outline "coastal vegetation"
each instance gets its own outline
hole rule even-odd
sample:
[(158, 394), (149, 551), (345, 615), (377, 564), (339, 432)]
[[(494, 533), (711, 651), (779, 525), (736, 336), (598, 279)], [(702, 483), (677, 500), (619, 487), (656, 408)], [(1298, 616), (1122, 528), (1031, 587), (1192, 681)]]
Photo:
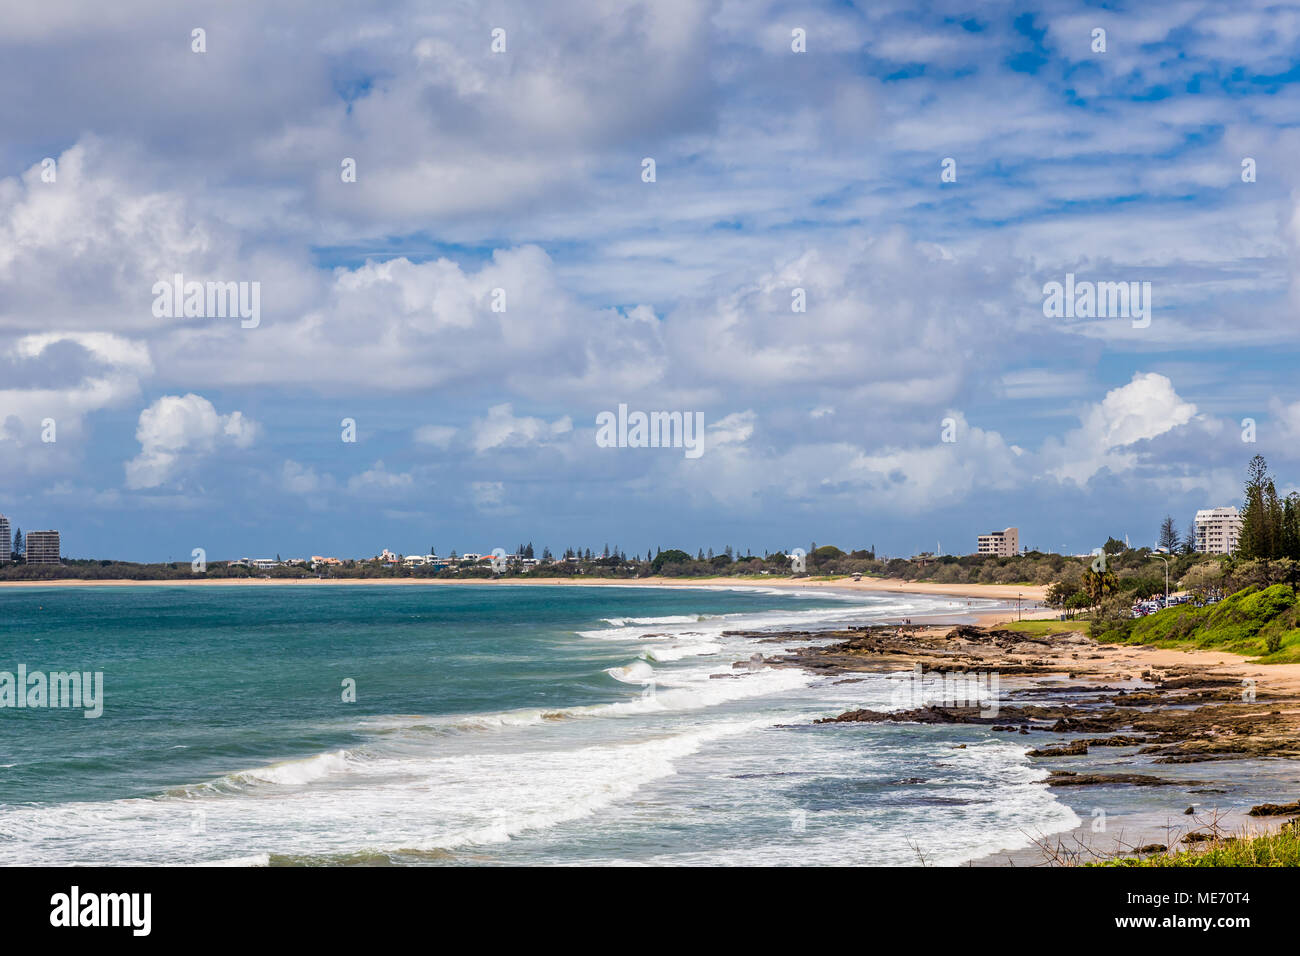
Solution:
[(1198, 841), (1179, 851), (1161, 850), (1140, 856), (1122, 857), (1084, 865), (1119, 867), (1289, 867), (1300, 866), (1300, 833), (1294, 820), (1274, 833), (1258, 835), (1210, 836), (1208, 840)]
[(1287, 663), (1300, 661), (1300, 608), (1295, 589), (1288, 584), (1278, 583), (1264, 587), (1251, 585), (1233, 593), (1217, 603), (1201, 606), (1193, 604), (1176, 605), (1141, 618), (1115, 618), (1102, 616), (1092, 622), (1092, 636), (1102, 641), (1219, 650), (1258, 657), (1262, 663)]

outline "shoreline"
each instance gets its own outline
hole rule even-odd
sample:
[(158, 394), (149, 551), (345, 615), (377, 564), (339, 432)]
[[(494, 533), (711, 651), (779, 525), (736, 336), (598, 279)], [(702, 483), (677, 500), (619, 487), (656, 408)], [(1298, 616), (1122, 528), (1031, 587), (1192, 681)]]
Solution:
[[(1078, 631), (1039, 636), (988, 627), (925, 625), (908, 628), (881, 625), (821, 632), (818, 636), (838, 638), (838, 643), (793, 648), (769, 658), (771, 665), (803, 668), (824, 677), (851, 680), (864, 672), (902, 676), (918, 665), (929, 675), (994, 671), (1003, 677), (995, 711), (985, 718), (979, 708), (921, 703), (909, 709), (855, 710), (818, 721), (832, 732), (863, 724), (965, 726), (972, 740), (998, 739), (1023, 745), (1031, 765), (1047, 772), (1041, 782), (1082, 821), (1075, 828), (1048, 834), (1019, 831), (1031, 844), (963, 861), (962, 866), (1038, 866), (1093, 862), (1156, 845), (1180, 851), (1210, 833), (1272, 832), (1300, 812), (1259, 817), (1247, 815), (1251, 807), (1267, 803), (1293, 805), (1297, 797), (1295, 760), (1300, 759), (1300, 664), (1262, 665), (1226, 652), (1161, 649), (1144, 645), (1100, 644)], [(765, 643), (804, 641), (813, 633), (752, 634)], [(1242, 691), (1248, 685), (1256, 695), (1250, 700)]]
[(416, 578), (214, 578), (145, 581), (126, 579), (56, 579), (44, 581), (0, 581), (0, 588), (107, 587), (249, 587), (285, 586), (304, 587), (333, 586), (516, 586), (619, 587), (784, 588), (806, 590), (825, 589), (872, 593), (894, 593), (979, 598), (1014, 601), (1019, 595), (1026, 604), (1043, 600), (1047, 585), (938, 584), (933, 582), (908, 582), (901, 579), (865, 578), (858, 582), (847, 576), (833, 579), (779, 577), (772, 580), (734, 577), (684, 578), (652, 576), (643, 578), (468, 578), (464, 579)]
[[(1166, 843), (1173, 852), (1187, 833), (1207, 830), (1271, 832), (1290, 817), (1247, 817), (1248, 807), (1264, 803), (1289, 804), (1298, 798), (1294, 759), (1300, 759), (1300, 664), (1262, 665), (1223, 651), (1160, 649), (1144, 645), (1102, 644), (1084, 636), (1087, 624), (1049, 636), (999, 630), (1001, 623), (1057, 617), (1056, 611), (1016, 609), (1015, 595), (1030, 599), (1026, 588), (1009, 585), (940, 585), (885, 579), (775, 580), (652, 577), (636, 579), (585, 578), (427, 579), (218, 579), (166, 581), (84, 580), (0, 582), (27, 588), (366, 585), (467, 585), (725, 589), (738, 591), (793, 590), (904, 596), (942, 596), (1003, 603), (1004, 607), (958, 607), (915, 614), (910, 623), (734, 633), (761, 641), (768, 666), (799, 668), (847, 683), (864, 673), (901, 676), (917, 664), (930, 674), (982, 670), (1002, 673), (998, 721), (966, 719), (970, 715), (897, 712), (850, 711), (818, 721), (826, 732), (849, 732), (860, 723), (965, 725), (972, 742), (994, 739), (1026, 746), (1028, 764), (1047, 772), (1040, 783), (1081, 820), (1077, 826), (1044, 835), (1028, 829), (1006, 832), (1031, 844), (961, 861), (960, 866), (1042, 866), (1128, 855), (1137, 847)], [(1238, 704), (1242, 680), (1256, 681), (1260, 703)], [(1114, 815), (1108, 831), (1098, 832), (1093, 824), (1099, 805)], [(781, 643), (804, 644), (810, 636), (818, 645), (781, 649)], [(1064, 751), (1070, 744), (1088, 744), (1081, 753)], [(1106, 735), (1128, 743), (1100, 744)]]

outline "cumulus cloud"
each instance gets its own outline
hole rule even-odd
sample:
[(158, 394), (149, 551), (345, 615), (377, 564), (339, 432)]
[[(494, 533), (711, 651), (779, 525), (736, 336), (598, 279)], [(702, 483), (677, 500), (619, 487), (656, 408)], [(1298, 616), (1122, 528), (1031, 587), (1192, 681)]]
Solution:
[(542, 419), (533, 417), (515, 417), (510, 402), (490, 407), (487, 417), (474, 422), (472, 444), (477, 453), (500, 448), (520, 448), (551, 443), (560, 436), (570, 433), (573, 429), (571, 417), (564, 416), (549, 423)]
[(312, 495), (333, 487), (334, 481), (327, 475), (321, 475), (313, 467), (291, 460), (286, 460), (281, 467), (280, 485), (286, 490), (297, 495)]
[[(1259, 415), (1269, 456), (1298, 462), (1292, 347), (1300, 281), (1300, 174), (1294, 172), (1296, 87), (1283, 76), (1300, 48), (1300, 18), (1260, 2), (1217, 13), (1195, 3), (1104, 13), (1112, 45), (1103, 58), (1086, 49), (1092, 21), (1064, 3), (1047, 3), (1028, 30), (1010, 13), (969, 22), (899, 2), (810, 7), (807, 55), (791, 54), (789, 8), (776, 0), (502, 4), (510, 52), (494, 56), (478, 10), (401, 0), (341, 22), (302, 0), (276, 7), (226, 4), (209, 11), (209, 55), (189, 53), (187, 14), (162, 0), (76, 1), (39, 15), (17, 12), (0, 42), (0, 79), (32, 93), (0, 104), (0, 476), (104, 474), (90, 429), (112, 433), (148, 394), (242, 408), (247, 395), (267, 396), (290, 441), (314, 442), (318, 406), (374, 422), (368, 471), (312, 446), (250, 452), (265, 480), (249, 484), (222, 472), (221, 493), (406, 495), (433, 476), (457, 499), (503, 515), (533, 488), (536, 510), (586, 495), (643, 493), (657, 518), (667, 492), (696, 507), (920, 512), (982, 494), (1160, 488), (1187, 495), (1236, 468), (1233, 431), (1205, 414)], [(126, 468), (128, 488), (150, 491), (225, 462), (247, 437), (213, 409), (166, 410), (154, 405), (139, 417), (140, 453)], [(595, 454), (571, 424), (625, 401), (637, 408), (701, 409), (710, 424), (704, 459)], [(1046, 321), (1041, 286), (1070, 270), (1093, 280), (1152, 280), (1156, 305), (1152, 324)], [(172, 277), (262, 283), (263, 324), (152, 316), (152, 283)], [(1221, 372), (1220, 344), (1257, 347), (1248, 378)], [(938, 417), (961, 407), (958, 443), (936, 443)], [(1102, 396), (1098, 375), (1160, 368)], [(44, 418), (57, 419), (60, 442), (43, 447), (38, 434)], [(958, 157), (958, 182), (937, 181), (942, 156)], [(1242, 156), (1259, 159), (1258, 182), (1240, 181)], [(658, 182), (640, 182), (642, 156), (658, 160)], [(358, 182), (339, 179), (342, 157), (357, 159)], [(1197, 78), (1240, 76), (1228, 90)], [(44, 178), (44, 154), (56, 160), (57, 181)], [(165, 419), (195, 419), (175, 435)]]
[(126, 464), (126, 486), (132, 489), (156, 488), (181, 476), (218, 450), (233, 448), (246, 448), (254, 442), (260, 427), (237, 410), (225, 415), (219, 414), (211, 402), (200, 395), (190, 393), (183, 396), (164, 396), (143, 410), (139, 417), (136, 438), (141, 447), (139, 455)]
[(35, 441), (44, 419), (53, 419), (68, 436), (79, 433), (86, 414), (123, 404), (138, 395), (141, 379), (153, 370), (147, 346), (109, 333), (75, 332), (50, 332), (20, 336), (6, 349), (0, 349), (0, 426), (0, 441), (10, 440), (21, 446)]
[(1191, 422), (1197, 414), (1197, 407), (1177, 396), (1170, 378), (1154, 373), (1137, 373), (1127, 385), (1109, 391), (1101, 402), (1086, 409), (1079, 428), (1065, 435), (1060, 444), (1046, 451), (1046, 456), (1057, 461), (1050, 473), (1060, 479), (1082, 485), (1104, 468), (1118, 473), (1131, 469), (1138, 460), (1137, 445)]

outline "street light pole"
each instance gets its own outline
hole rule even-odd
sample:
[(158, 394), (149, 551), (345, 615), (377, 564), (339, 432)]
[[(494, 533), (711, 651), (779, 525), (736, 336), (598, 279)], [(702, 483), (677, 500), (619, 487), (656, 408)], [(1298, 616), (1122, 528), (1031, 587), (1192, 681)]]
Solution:
[(1169, 581), (1168, 577), (1169, 573), (1169, 566), (1168, 559), (1159, 555), (1155, 555), (1165, 564), (1165, 590), (1164, 607), (1168, 608), (1169, 592)]

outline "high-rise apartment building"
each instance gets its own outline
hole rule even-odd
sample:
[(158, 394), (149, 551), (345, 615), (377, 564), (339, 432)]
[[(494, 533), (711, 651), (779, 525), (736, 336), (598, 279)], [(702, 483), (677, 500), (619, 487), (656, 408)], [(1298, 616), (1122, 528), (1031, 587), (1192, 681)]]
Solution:
[(12, 540), (10, 526), (8, 519), (4, 515), (0, 515), (0, 563), (11, 561), (11, 544)]
[(25, 535), (25, 551), (27, 564), (61, 564), (60, 549), (60, 532), (51, 530), (44, 531), (33, 531)]
[(1232, 506), (1198, 510), (1195, 516), (1195, 536), (1194, 549), (1201, 553), (1231, 554), (1236, 551), (1242, 526), (1242, 519), (1236, 507)]

